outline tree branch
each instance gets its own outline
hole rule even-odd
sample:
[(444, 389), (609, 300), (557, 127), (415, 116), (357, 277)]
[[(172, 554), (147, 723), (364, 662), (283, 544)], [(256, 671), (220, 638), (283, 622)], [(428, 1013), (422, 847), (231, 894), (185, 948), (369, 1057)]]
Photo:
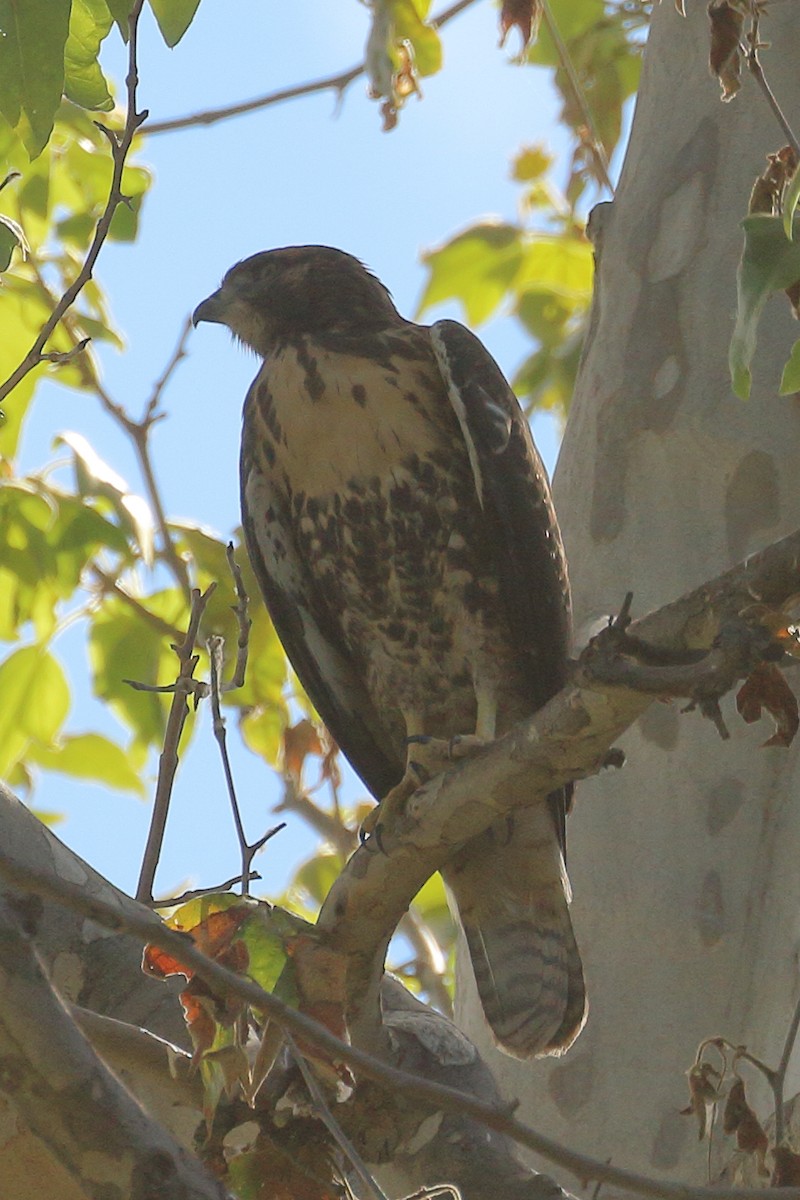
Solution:
[[(339, 99), (350, 84), (365, 73), (367, 64), (363, 61), (347, 69), (320, 79), (278, 90), (254, 99), (203, 111), (182, 117), (153, 122), (147, 125), (145, 132), (150, 136), (198, 126), (205, 126), (305, 96), (333, 90)], [(455, 17), (474, 4), (476, 0), (458, 0), (429, 22), (433, 28), (442, 28)]]
[(179, 1146), (159, 1123), (150, 1118), (95, 1053), (47, 979), (30, 939), (30, 929), (36, 925), (36, 908), (28, 898), (12, 907), (7, 901), (0, 904), (0, 992), (4, 998), (0, 1018), (0, 1053), (3, 1065), (0, 1088), (9, 1095), (17, 1112), (89, 1199), (102, 1200), (112, 1191), (133, 1196), (162, 1194), (162, 1189), (198, 1200), (224, 1200), (224, 1188), (209, 1175), (197, 1159)]
[(0, 403), (29, 372), (46, 360), (44, 350), (48, 340), (63, 316), (92, 277), (93, 269), (110, 229), (114, 214), (119, 204), (127, 202), (122, 189), (122, 178), (127, 157), (137, 130), (147, 118), (147, 111), (137, 112), (138, 69), (137, 64), (138, 24), (144, 0), (135, 0), (129, 17), (128, 72), (126, 78), (127, 104), (125, 123), (121, 132), (117, 133), (99, 125), (108, 138), (113, 162), (112, 179), (107, 203), (96, 227), (94, 235), (82, 267), (73, 282), (62, 295), (24, 359), (0, 387)]
[[(330, 944), (348, 957), (349, 1025), (360, 1045), (374, 1046), (384, 1037), (380, 1018), (379, 991), (387, 945), (396, 925), (421, 886), (462, 844), (517, 807), (536, 802), (568, 782), (595, 774), (606, 764), (609, 747), (651, 702), (653, 696), (599, 680), (591, 672), (591, 647), (578, 664), (575, 679), (534, 716), (454, 769), (431, 780), (409, 799), (402, 820), (381, 832), (379, 850), (374, 837), (354, 853), (326, 899), (317, 923), (329, 935)], [(693, 651), (710, 649), (720, 630), (758, 604), (777, 608), (800, 591), (800, 535), (799, 531), (750, 558), (732, 570), (632, 625), (627, 635), (653, 647), (691, 656)], [(686, 679), (694, 685), (706, 659)], [(724, 674), (723, 685), (729, 688), (735, 671)], [(718, 651), (714, 649), (715, 674), (719, 677)]]
[[(601, 1180), (630, 1191), (667, 1200), (775, 1200), (775, 1191), (767, 1188), (742, 1189), (736, 1188), (696, 1187), (650, 1178), (572, 1151), (513, 1118), (507, 1104), (491, 1103), (392, 1066), (341, 1040), (324, 1027), (248, 979), (238, 975), (203, 955), (188, 937), (165, 926), (151, 912), (124, 910), (87, 895), (80, 885), (39, 872), (28, 872), (0, 852), (0, 872), (13, 887), (68, 905), (71, 910), (108, 929), (129, 932), (166, 951), (202, 978), (214, 992), (234, 996), (269, 1016), (286, 1029), (353, 1067), (361, 1075), (379, 1082), (395, 1092), (416, 1100), (437, 1111), (470, 1116), (491, 1130), (495, 1130), (562, 1167), (581, 1180)], [(800, 1200), (800, 1188), (781, 1189), (781, 1200)]]

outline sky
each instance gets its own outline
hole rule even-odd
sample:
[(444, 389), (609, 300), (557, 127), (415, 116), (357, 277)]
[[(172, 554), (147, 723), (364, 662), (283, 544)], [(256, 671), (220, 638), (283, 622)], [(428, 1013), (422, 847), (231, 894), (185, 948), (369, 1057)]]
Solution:
[[(156, 176), (142, 211), (139, 239), (132, 245), (107, 244), (96, 271), (127, 349), (100, 348), (103, 382), (112, 396), (137, 418), (174, 347), (185, 318), (235, 261), (265, 248), (302, 243), (330, 244), (359, 256), (388, 285), (401, 312), (413, 317), (426, 277), (419, 255), (479, 218), (518, 219), (519, 190), (508, 177), (511, 157), (524, 144), (541, 142), (561, 154), (567, 142), (556, 123), (558, 104), (545, 71), (513, 63), (518, 45), (498, 48), (497, 7), (481, 0), (442, 30), (446, 65), (439, 75), (423, 81), (424, 99), (409, 101), (394, 132), (382, 133), (379, 106), (367, 97), (363, 78), (352, 84), (339, 105), (331, 93), (307, 97), (214, 125), (149, 137), (136, 155)], [(163, 45), (148, 9), (143, 15), (139, 53), (140, 101), (155, 121), (241, 100), (342, 70), (361, 60), (368, 27), (368, 10), (356, 0), (299, 0), (269, 5), (260, 0), (203, 0), (188, 34), (173, 51)], [(157, 425), (152, 452), (167, 511), (227, 535), (238, 522), (238, 446), (242, 400), (257, 366), (220, 327), (200, 326), (163, 399), (169, 418)], [(237, 873), (238, 854), (210, 722), (206, 712), (179, 771), (157, 890), (212, 885)], [(55, 832), (95, 868), (125, 890), (135, 887), (151, 802), (43, 772), (32, 800), (36, 808), (65, 815)], [(52, 441), (61, 430), (78, 430), (136, 491), (142, 489), (131, 447), (94, 399), (45, 382), (37, 394), (22, 443), (21, 469), (34, 471), (52, 458)], [(84, 633), (77, 625), (60, 636), (54, 648), (69, 672), (75, 705), (68, 731), (121, 732), (113, 716), (91, 697)], [(251, 839), (276, 822), (270, 811), (280, 793), (273, 773), (232, 734), (234, 770)], [(277, 895), (315, 843), (299, 818), (289, 818), (289, 826), (257, 859), (263, 895)], [(481, 328), (479, 334), (510, 377), (530, 347), (512, 319), (501, 317)], [(533, 433), (551, 471), (556, 457), (558, 432), (550, 417), (536, 417)], [(102, 62), (118, 86), (125, 73), (124, 49), (115, 30), (106, 43)], [(457, 307), (441, 307), (423, 318), (464, 317)], [(347, 796), (363, 793), (351, 780)]]

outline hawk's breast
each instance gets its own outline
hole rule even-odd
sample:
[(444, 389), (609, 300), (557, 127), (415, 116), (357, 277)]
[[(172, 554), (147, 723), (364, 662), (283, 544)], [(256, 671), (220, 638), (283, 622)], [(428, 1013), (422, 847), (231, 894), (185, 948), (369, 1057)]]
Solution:
[(281, 497), (294, 546), (308, 567), (329, 620), (335, 620), (378, 708), (400, 739), (408, 732), (399, 713), (414, 714), (429, 734), (444, 736), (474, 730), (476, 681), (499, 691), (508, 711), (504, 724), (525, 714), (516, 701), (517, 666), (493, 567), (492, 552), (462, 434), (450, 405), (427, 338), (420, 330), (415, 352), (375, 359), (336, 353), (307, 340), (287, 346), (266, 360), (249, 396), (245, 416), (254, 437), (268, 447), (272, 487)]

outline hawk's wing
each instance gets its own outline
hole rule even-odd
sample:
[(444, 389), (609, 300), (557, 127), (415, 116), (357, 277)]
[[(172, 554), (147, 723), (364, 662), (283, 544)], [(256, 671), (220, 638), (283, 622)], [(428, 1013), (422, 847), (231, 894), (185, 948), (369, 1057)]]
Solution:
[(527, 421), (501, 370), (477, 337), (456, 321), (445, 320), (431, 326), (431, 338), (436, 357), (469, 454), (477, 494), (491, 532), (502, 597), (516, 647), (526, 662), (526, 678), (530, 690), (531, 712), (540, 707), (563, 686), (570, 638), (571, 607), (565, 555), (544, 466), (533, 442)]

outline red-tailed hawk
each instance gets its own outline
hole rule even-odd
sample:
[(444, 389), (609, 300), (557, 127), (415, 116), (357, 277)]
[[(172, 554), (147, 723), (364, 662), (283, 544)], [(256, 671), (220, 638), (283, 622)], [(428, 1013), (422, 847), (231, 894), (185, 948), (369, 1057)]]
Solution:
[[(222, 323), (264, 359), (245, 400), (241, 468), (243, 522), (248, 552), (277, 632), (303, 685), (335, 740), (376, 798), (384, 797), (405, 775), (408, 737), (500, 736), (547, 701), (564, 684), (570, 620), (569, 593), (562, 545), (545, 474), (520, 407), (493, 358), (467, 329), (450, 320), (423, 327), (401, 318), (384, 286), (352, 256), (331, 248), (305, 245), (259, 253), (233, 266), (217, 291), (197, 307), (193, 320)], [(462, 848), (443, 873), (458, 907), (486, 1017), (500, 1046), (519, 1057), (564, 1050), (585, 1021), (585, 994), (581, 962), (570, 922), (563, 856), (563, 796), (523, 810)]]

